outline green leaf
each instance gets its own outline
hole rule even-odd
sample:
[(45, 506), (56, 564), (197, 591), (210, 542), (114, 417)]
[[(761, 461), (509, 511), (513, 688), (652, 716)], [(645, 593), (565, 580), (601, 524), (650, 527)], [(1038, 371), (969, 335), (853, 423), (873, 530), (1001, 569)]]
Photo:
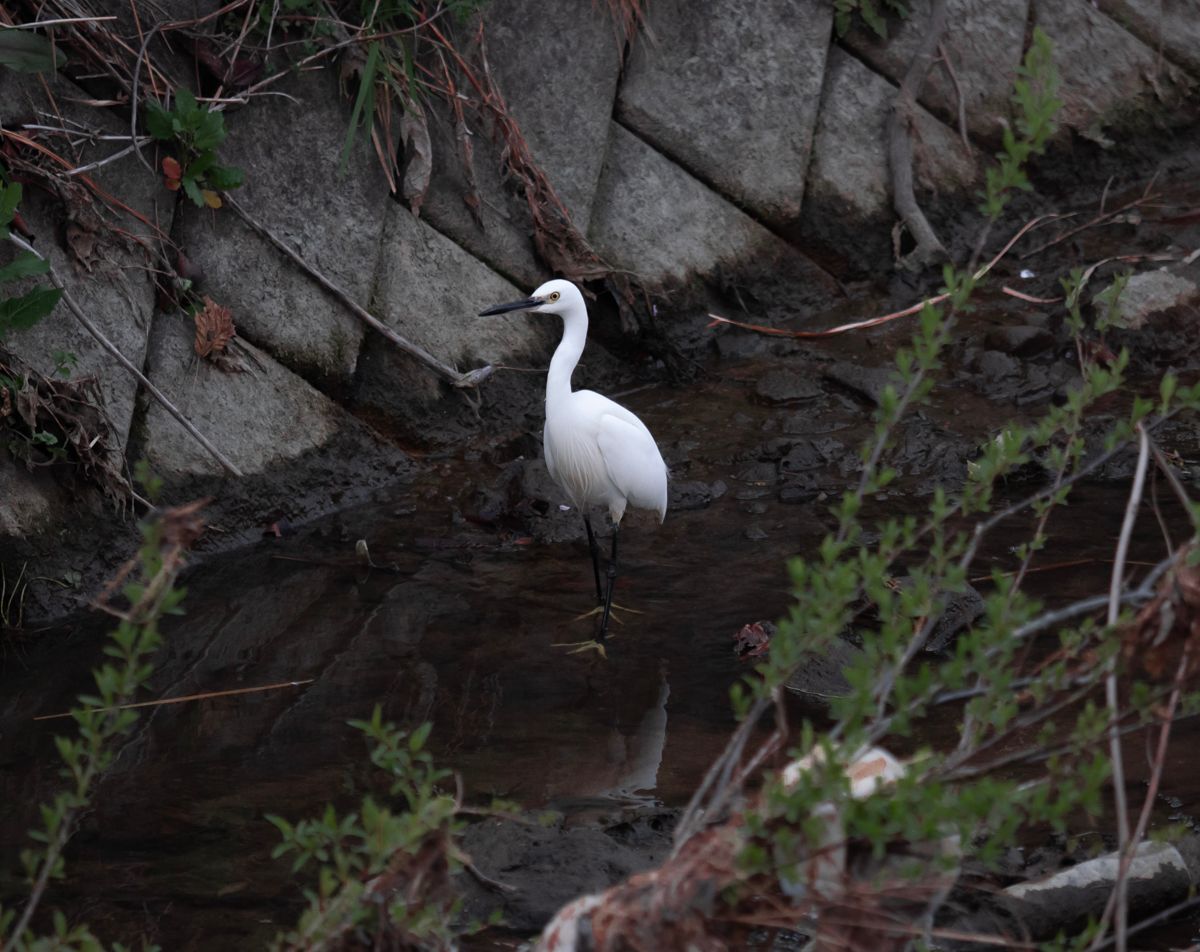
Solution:
[(150, 135), (158, 141), (169, 141), (174, 139), (173, 115), (160, 104), (154, 101), (147, 102), (145, 126)]
[(16, 182), (0, 188), (0, 228), (4, 228), (12, 221), (17, 207), (21, 200), (22, 194), (22, 187)]
[(29, 73), (51, 72), (66, 65), (68, 59), (47, 37), (28, 31), (3, 27), (0, 31), (0, 66), (6, 66), (18, 72)]
[(230, 167), (215, 165), (206, 173), (206, 180), (213, 189), (226, 190), (239, 187), (243, 184), (244, 176), (242, 169), (235, 167)]
[(203, 153), (214, 149), (223, 142), (226, 136), (223, 115), (217, 112), (209, 111), (200, 111), (195, 122), (195, 130), (193, 140), (193, 144), (196, 150)]
[(0, 283), (3, 283), (46, 273), (49, 269), (49, 263), (35, 254), (27, 252), (22, 252), (9, 264), (0, 268)]
[(176, 90), (174, 113), (181, 119), (187, 119), (199, 111), (195, 97), (190, 90), (185, 87), (181, 87)]
[(56, 288), (37, 288), (19, 297), (0, 300), (0, 335), (10, 330), (22, 330), (33, 326), (52, 311), (60, 299), (62, 292)]
[(379, 42), (371, 42), (369, 46), (368, 54), (360, 76), (358, 91), (352, 111), (349, 127), (340, 158), (340, 167), (344, 172), (348, 167), (348, 161), (360, 123), (368, 129), (373, 120), (374, 104), (374, 85), (379, 66), (381, 46)]
[(203, 194), (196, 181), (190, 177), (185, 177), (182, 181), (182, 185), (189, 198), (199, 207), (203, 208), (206, 204), (204, 200)]

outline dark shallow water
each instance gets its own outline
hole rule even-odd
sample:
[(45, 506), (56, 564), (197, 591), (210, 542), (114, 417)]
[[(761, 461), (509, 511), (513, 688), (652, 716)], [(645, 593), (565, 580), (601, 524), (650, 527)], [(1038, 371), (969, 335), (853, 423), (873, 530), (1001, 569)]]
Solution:
[[(312, 816), (328, 801), (351, 803), (365, 776), (365, 744), (347, 723), (381, 705), (387, 717), (407, 725), (432, 720), (431, 747), (439, 763), (459, 773), (468, 803), (486, 803), (495, 795), (581, 817), (642, 802), (683, 805), (733, 727), (727, 688), (744, 670), (733, 657), (732, 636), (744, 623), (784, 615), (789, 602), (786, 559), (814, 548), (831, 523), (825, 496), (848, 484), (870, 412), (845, 385), (824, 383), (819, 396), (764, 397), (758, 381), (785, 363), (762, 357), (730, 364), (684, 393), (661, 386), (625, 397), (657, 435), (676, 479), (671, 513), (661, 527), (641, 513), (625, 521), (618, 602), (641, 611), (615, 627), (607, 664), (567, 653), (555, 644), (590, 637), (590, 622), (574, 620), (593, 600), (590, 569), (577, 514), (560, 511), (537, 468), (520, 459), (480, 456), (427, 461), (422, 479), (292, 534), (206, 563), (188, 578), (187, 616), (166, 625), (166, 645), (156, 663), (151, 696), (170, 697), (288, 682), (304, 684), (160, 707), (144, 711), (70, 851), (70, 877), (50, 898), (109, 937), (130, 941), (145, 933), (169, 949), (254, 948), (297, 915), (295, 881), (269, 854), (278, 837), (263, 815)], [(0, 847), (12, 858), (55, 776), (52, 735), (64, 722), (33, 722), (33, 716), (64, 711), (88, 684), (106, 626), (93, 618), (7, 645), (0, 679), (0, 798), (11, 806), (0, 820)], [(1082, 488), (1050, 527), (1054, 542), (1037, 564), (1082, 563), (1034, 573), (1031, 588), (1053, 606), (1104, 589), (1128, 489), (1115, 482)], [(920, 508), (950, 446), (978, 441), (1014, 409), (989, 405), (968, 388), (928, 408), (900, 448), (910, 470), (880, 509)], [(1176, 734), (1163, 791), (1163, 816), (1200, 813), (1200, 771), (1193, 756), (1195, 728), (1185, 723)], [(1023, 522), (1016, 520), (993, 540), (974, 574), (1010, 567)], [(1147, 505), (1131, 558), (1153, 562), (1162, 556), (1160, 532)], [(803, 470), (802, 442), (844, 458), (844, 464)], [(353, 552), (363, 538), (380, 570), (359, 566)], [(933, 743), (954, 736), (949, 723), (930, 729)], [(1145, 760), (1131, 755), (1133, 782)], [(845, 357), (869, 344), (846, 342)]]

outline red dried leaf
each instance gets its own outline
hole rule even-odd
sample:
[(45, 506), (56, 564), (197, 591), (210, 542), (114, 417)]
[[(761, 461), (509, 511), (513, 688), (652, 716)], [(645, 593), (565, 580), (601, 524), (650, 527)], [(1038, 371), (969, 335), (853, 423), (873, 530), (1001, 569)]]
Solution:
[(734, 637), (735, 643), (734, 647), (735, 653), (739, 660), (761, 657), (769, 652), (771, 638), (775, 630), (774, 625), (769, 622), (762, 621), (744, 625)]
[(172, 157), (168, 156), (163, 158), (162, 163), (162, 168), (164, 176), (164, 184), (170, 190), (174, 191), (180, 188), (182, 176), (182, 170), (178, 161)]
[(194, 346), (195, 351), (199, 356), (211, 359), (223, 351), (236, 332), (232, 319), (231, 311), (204, 296), (205, 305), (194, 317), (196, 332)]

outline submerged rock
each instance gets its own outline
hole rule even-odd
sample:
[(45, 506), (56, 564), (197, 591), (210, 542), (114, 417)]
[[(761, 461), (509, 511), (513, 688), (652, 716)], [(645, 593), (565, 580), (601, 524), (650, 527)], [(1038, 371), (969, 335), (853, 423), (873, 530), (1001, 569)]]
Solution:
[(489, 819), (468, 828), (461, 844), (477, 870), (500, 887), (466, 874), (461, 875), (467, 917), (486, 918), (494, 908), (502, 911), (506, 927), (522, 931), (540, 930), (564, 905), (579, 896), (605, 889), (636, 873), (654, 867), (670, 854), (674, 811), (653, 811), (601, 826), (568, 826), (560, 819), (547, 825), (509, 819)]

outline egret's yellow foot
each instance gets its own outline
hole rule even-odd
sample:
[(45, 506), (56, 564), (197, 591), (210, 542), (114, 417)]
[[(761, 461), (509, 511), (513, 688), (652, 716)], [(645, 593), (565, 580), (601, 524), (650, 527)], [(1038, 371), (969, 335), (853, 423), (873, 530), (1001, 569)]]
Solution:
[(562, 647), (571, 649), (567, 654), (573, 654), (582, 653), (590, 651), (596, 651), (602, 659), (607, 660), (606, 650), (604, 644), (593, 639), (584, 641), (571, 643), (554, 643), (551, 647)]
[[(620, 624), (624, 624), (621, 620), (615, 613), (619, 611), (640, 615), (645, 613), (643, 611), (629, 608), (614, 603), (611, 605), (610, 618)], [(579, 621), (603, 613), (604, 609), (604, 605), (599, 605), (585, 612), (574, 617), (573, 621)]]

